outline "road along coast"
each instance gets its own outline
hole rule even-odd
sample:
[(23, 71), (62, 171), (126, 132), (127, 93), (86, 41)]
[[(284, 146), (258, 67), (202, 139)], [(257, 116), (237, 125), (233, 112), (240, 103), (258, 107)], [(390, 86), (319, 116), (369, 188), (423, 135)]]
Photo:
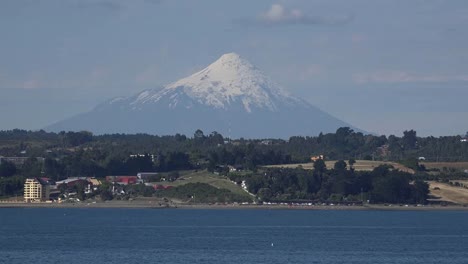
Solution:
[(468, 206), (450, 205), (446, 206), (436, 205), (392, 205), (380, 205), (376, 204), (368, 205), (298, 205), (287, 205), (283, 204), (273, 205), (251, 204), (203, 204), (181, 203), (162, 203), (151, 201), (108, 201), (106, 202), (95, 202), (89, 203), (85, 202), (69, 203), (36, 203), (14, 202), (4, 202), (0, 203), (0, 209), (3, 208), (127, 208), (174, 209), (257, 209), (261, 210), (268, 209), (293, 210), (406, 210), (416, 210), (420, 211), (431, 210), (468, 210)]

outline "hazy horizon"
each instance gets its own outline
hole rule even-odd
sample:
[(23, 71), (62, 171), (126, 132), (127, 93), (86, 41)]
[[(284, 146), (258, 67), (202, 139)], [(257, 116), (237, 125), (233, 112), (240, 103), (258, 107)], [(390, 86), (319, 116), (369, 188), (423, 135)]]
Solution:
[(387, 135), (402, 135), (404, 130), (415, 129), (420, 136), (464, 135), (468, 129), (468, 108), (466, 101), (468, 94), (468, 2), (427, 0), (403, 1), (327, 1), (285, 0), (269, 1), (174, 1), (160, 0), (117, 1), (96, 0), (70, 1), (49, 0), (45, 1), (7, 0), (0, 2), (0, 58), (0, 130), (17, 128), (21, 129), (38, 130), (58, 121), (90, 110), (98, 104), (117, 96), (130, 96), (146, 89), (159, 88), (202, 69), (224, 53), (235, 52), (246, 58), (292, 94), (303, 98), (319, 108), (356, 127), (373, 133)]

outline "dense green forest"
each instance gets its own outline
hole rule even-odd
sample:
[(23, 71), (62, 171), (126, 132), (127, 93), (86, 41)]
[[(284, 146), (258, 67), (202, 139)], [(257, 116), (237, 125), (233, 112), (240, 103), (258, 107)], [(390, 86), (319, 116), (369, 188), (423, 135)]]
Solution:
[(249, 192), (257, 195), (260, 200), (270, 202), (301, 201), (324, 201), (342, 203), (361, 202), (368, 201), (372, 203), (425, 203), (429, 193), (428, 184), (421, 180), (414, 179), (411, 174), (395, 170), (388, 166), (382, 165), (369, 172), (355, 171), (352, 167), (347, 170), (347, 163), (342, 160), (336, 162), (333, 168), (327, 170), (324, 161), (320, 160), (314, 163), (314, 170), (278, 168), (264, 170), (260, 173), (254, 173), (243, 175), (229, 174), (231, 179), (238, 182), (246, 181)]
[[(53, 133), (42, 131), (9, 130), (0, 132), (0, 156), (9, 157), (23, 157), (28, 159), (20, 167), (4, 160), (0, 165), (0, 196), (20, 194), (24, 178), (41, 176), (59, 180), (69, 177), (83, 176), (100, 178), (109, 175), (135, 175), (139, 172), (166, 172), (193, 169), (203, 169), (227, 173), (227, 164), (252, 172), (248, 182), (252, 193), (259, 193), (265, 199), (317, 199), (339, 194), (343, 199), (363, 192), (373, 196), (376, 201), (391, 200), (379, 198), (379, 185), (390, 183), (390, 178), (396, 182), (403, 177), (394, 170), (388, 172), (378, 171), (372, 174), (350, 171), (324, 170), (323, 173), (297, 170), (273, 170), (265, 172), (260, 168), (264, 165), (310, 162), (310, 156), (323, 155), (329, 160), (339, 160), (360, 159), (394, 161), (404, 163), (424, 173), (424, 169), (418, 165), (417, 158), (422, 156), (427, 161), (468, 161), (468, 142), (464, 142), (462, 136), (431, 137), (418, 137), (414, 130), (404, 131), (402, 136), (379, 136), (355, 132), (348, 127), (338, 128), (336, 133), (321, 134), (314, 137), (295, 136), (288, 139), (229, 139), (216, 132), (205, 135), (200, 129), (190, 136), (183, 135), (161, 136), (144, 134), (126, 135), (122, 134), (96, 135), (86, 131)], [(414, 176), (421, 180), (432, 176), (421, 173)], [(359, 181), (369, 179), (366, 185)], [(415, 191), (405, 187), (409, 193)]]

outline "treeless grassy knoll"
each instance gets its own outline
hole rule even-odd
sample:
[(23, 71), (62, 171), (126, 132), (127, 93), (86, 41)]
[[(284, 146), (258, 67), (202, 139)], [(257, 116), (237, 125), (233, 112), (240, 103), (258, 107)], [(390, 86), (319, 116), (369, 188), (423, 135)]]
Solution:
[(427, 170), (428, 169), (438, 169), (442, 170), (444, 167), (448, 168), (452, 168), (462, 170), (468, 169), (468, 162), (420, 162), (420, 164), (425, 166)]
[[(353, 166), (356, 171), (371, 171), (375, 168), (381, 165), (390, 165), (397, 169), (405, 172), (414, 173), (413, 170), (402, 165), (394, 162), (378, 161), (360, 160), (356, 160), (356, 162)], [(300, 166), (305, 169), (313, 169), (313, 164), (311, 161), (310, 163), (294, 164), (283, 164), (266, 166), (264, 167), (281, 168), (296, 168)], [(333, 160), (331, 161), (325, 161), (326, 166), (330, 169), (334, 167), (334, 164), (338, 161)], [(348, 169), (350, 167), (348, 163)]]
[(160, 182), (155, 182), (155, 184), (159, 184), (169, 186), (178, 186), (183, 185), (189, 183), (206, 183), (211, 185), (219, 189), (226, 189), (234, 193), (241, 195), (250, 197), (247, 192), (246, 192), (238, 185), (230, 181), (226, 176), (216, 175), (205, 170), (201, 171), (185, 171), (180, 173), (180, 178), (173, 182), (166, 182), (168, 181)]
[(462, 187), (458, 187), (450, 185), (451, 184), (442, 183), (434, 181), (429, 181), (430, 189), (430, 195), (436, 197), (437, 197), (436, 201), (445, 201), (463, 205), (468, 204), (468, 189)]

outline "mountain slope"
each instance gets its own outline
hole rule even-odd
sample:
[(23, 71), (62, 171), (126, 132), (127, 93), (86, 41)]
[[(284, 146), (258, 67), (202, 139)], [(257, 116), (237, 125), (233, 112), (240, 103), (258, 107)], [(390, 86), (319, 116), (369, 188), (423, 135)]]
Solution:
[(350, 125), (322, 111), (303, 100), (292, 96), (271, 80), (258, 69), (243, 58), (233, 52), (223, 55), (216, 61), (204, 69), (190, 76), (170, 84), (162, 89), (146, 90), (136, 95), (125, 98), (116, 98), (98, 106), (91, 111), (59, 122), (46, 128), (53, 131), (70, 130), (88, 130), (98, 134), (107, 133), (134, 133), (171, 134), (180, 133), (190, 135), (197, 129), (201, 129), (206, 133), (216, 131), (224, 135), (234, 137), (262, 138), (273, 137), (285, 138), (295, 135), (315, 135), (321, 132), (333, 132), (339, 127)]

